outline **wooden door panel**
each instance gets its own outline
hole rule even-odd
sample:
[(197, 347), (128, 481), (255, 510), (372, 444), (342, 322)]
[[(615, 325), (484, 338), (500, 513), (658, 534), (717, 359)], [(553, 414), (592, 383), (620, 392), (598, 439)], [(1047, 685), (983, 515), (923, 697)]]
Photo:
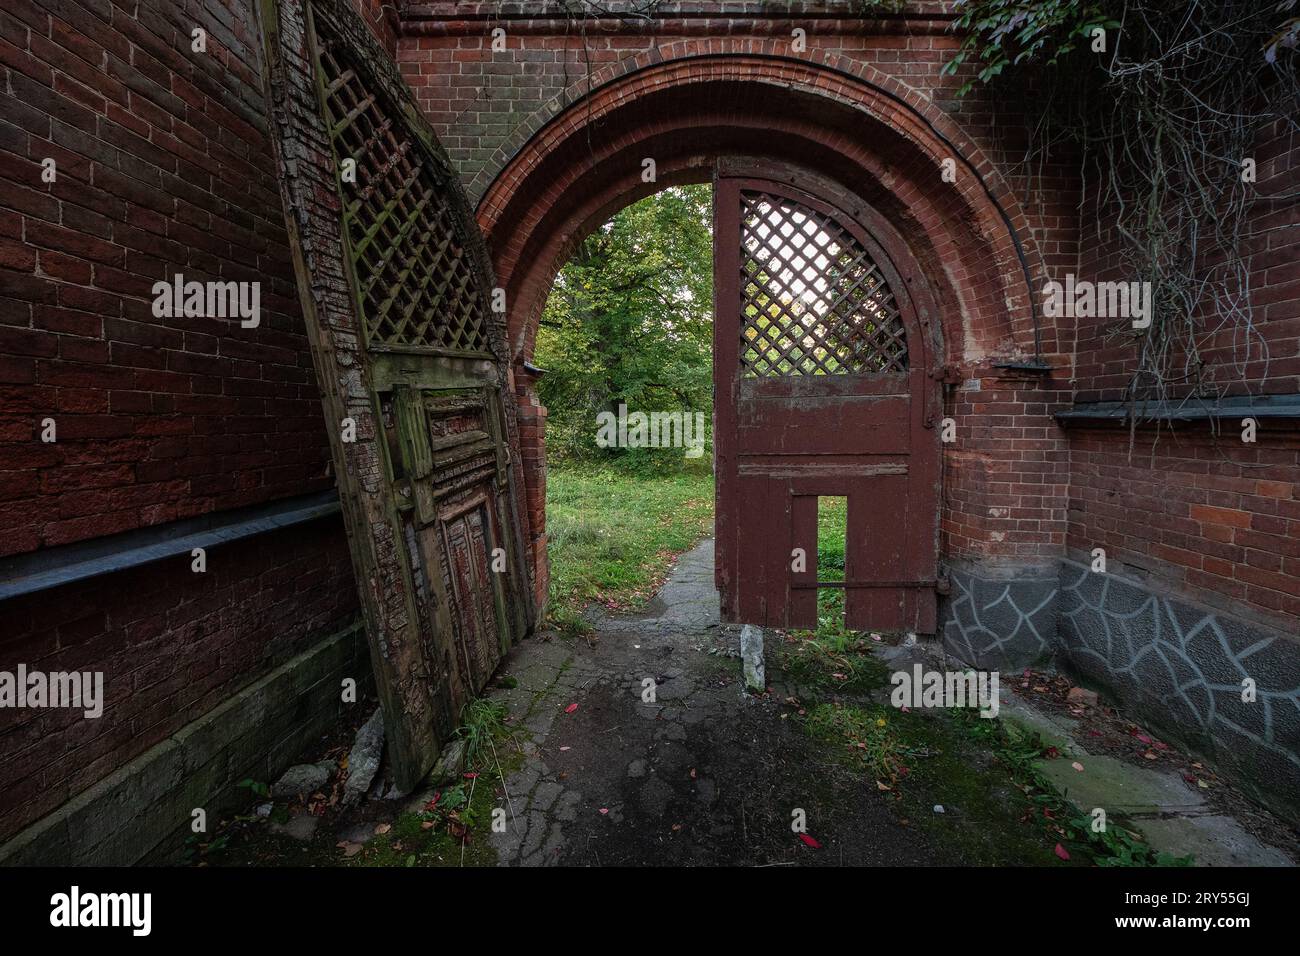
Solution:
[(906, 454), (910, 445), (911, 429), (909, 417), (911, 403), (908, 397), (848, 395), (829, 395), (812, 398), (740, 401), (737, 411), (738, 422), (737, 451), (739, 455), (756, 454), (819, 455)]
[[(396, 780), (411, 789), (431, 767), (467, 700), (481, 688), (507, 647), (532, 625), (534, 612), (517, 511), (519, 496), (512, 465), (518, 449), (504, 316), (491, 310), (492, 274), (483, 242), (460, 182), (400, 74), (349, 0), (259, 0), (265, 52), (265, 86), (273, 120), (272, 143), (299, 293), (319, 384)], [(493, 553), (504, 554), (504, 571), (494, 572)]]
[[(717, 576), (726, 621), (808, 629), (816, 625), (817, 568), (817, 498), (828, 495), (848, 497), (845, 581), (846, 620), (853, 628), (933, 631), (937, 555), (938, 459), (934, 412), (938, 406), (925, 325), (891, 256), (844, 208), (861, 206), (836, 195), (814, 196), (747, 169), (743, 175), (727, 175), (725, 160), (715, 181), (715, 436), (718, 506)], [(791, 550), (803, 548), (810, 563), (804, 573), (791, 569)]]

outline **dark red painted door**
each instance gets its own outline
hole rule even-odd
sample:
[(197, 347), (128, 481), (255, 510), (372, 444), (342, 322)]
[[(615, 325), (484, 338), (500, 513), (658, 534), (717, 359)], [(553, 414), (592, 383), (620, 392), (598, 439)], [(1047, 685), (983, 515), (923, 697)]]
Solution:
[[(894, 260), (864, 226), (862, 203), (823, 184), (815, 195), (749, 168), (731, 175), (724, 165), (715, 180), (715, 437), (717, 484), (717, 578), (725, 621), (781, 627), (814, 627), (818, 585), (844, 587), (847, 625), (855, 629), (934, 631), (939, 477), (938, 385), (930, 374), (929, 315), (920, 315)], [(819, 496), (847, 497), (847, 540), (843, 581), (818, 582), (817, 517)]]

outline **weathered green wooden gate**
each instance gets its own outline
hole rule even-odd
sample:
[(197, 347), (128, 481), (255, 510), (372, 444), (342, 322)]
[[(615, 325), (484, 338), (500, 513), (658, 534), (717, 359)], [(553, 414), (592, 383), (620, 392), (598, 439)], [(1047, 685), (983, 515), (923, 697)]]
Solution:
[(263, 0), (261, 10), (272, 133), (299, 293), (316, 367), (397, 783), (409, 789), (426, 773), (468, 699), (480, 690), (509, 646), (532, 626), (534, 613), (519, 525), (512, 450), (517, 448), (503, 313), (494, 312), (490, 263), (461, 185), (393, 63), (346, 0)]

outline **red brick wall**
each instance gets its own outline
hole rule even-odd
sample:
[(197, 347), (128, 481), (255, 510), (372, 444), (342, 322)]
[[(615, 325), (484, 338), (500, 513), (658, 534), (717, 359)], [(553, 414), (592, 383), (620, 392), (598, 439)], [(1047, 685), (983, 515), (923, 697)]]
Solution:
[(1300, 436), (1293, 428), (1275, 429), (1264, 421), (1257, 444), (1243, 445), (1234, 426), (1216, 439), (1206, 426), (1185, 427), (1158, 436), (1151, 428), (1138, 431), (1130, 457), (1128, 431), (1089, 429), (1072, 434), (1069, 545), (1082, 555), (1099, 546), (1106, 549), (1108, 562), (1120, 561), (1203, 602), (1293, 620), (1300, 618), (1300, 503), (1295, 494), (1300, 473)]
[[(1246, 617), (1265, 619), (1293, 633), (1300, 614), (1300, 562), (1295, 545), (1300, 507), (1293, 484), (1300, 475), (1300, 433), (1295, 422), (1260, 420), (1255, 444), (1241, 441), (1241, 414), (1223, 421), (1217, 437), (1206, 424), (1140, 428), (1131, 447), (1127, 428), (1071, 430), (1071, 486), (1068, 547), (1080, 559), (1097, 547), (1163, 586)], [(1300, 204), (1293, 201), (1258, 204), (1245, 229), (1256, 337), (1249, 341), (1251, 360), (1236, 368), (1235, 329), (1201, 338), (1202, 355), (1209, 363), (1209, 378), (1229, 394), (1296, 394), (1300, 386)], [(1080, 401), (1120, 399), (1134, 365), (1135, 347), (1129, 339), (1106, 337), (1111, 321), (1079, 318), (1075, 390)], [(1255, 152), (1260, 196), (1292, 194), (1300, 183), (1300, 144), (1292, 133), (1274, 129), (1263, 136)], [(1114, 218), (1103, 208), (1087, 218), (1077, 277), (1092, 280), (1119, 278), (1115, 237), (1104, 225)]]
[[(946, 114), (1003, 179), (1013, 196), (1027, 199), (1021, 233), (1034, 251), (1034, 289), (1048, 278), (1107, 278), (1116, 251), (1103, 226), (1114, 218), (1102, 209), (1080, 217), (1077, 162), (1066, 154), (1029, 182), (1021, 173), (1025, 140), (1015, 111), (979, 93), (959, 102), (954, 94), (963, 77), (941, 77), (938, 70), (955, 45), (940, 4), (912, 4), (912, 15), (867, 25), (839, 19), (845, 3), (805, 3), (794, 16), (774, 7), (756, 19), (752, 6), (699, 0), (679, 5), (659, 16), (652, 32), (612, 17), (580, 24), (545, 2), (522, 11), (499, 2), (411, 4), (398, 50), (404, 72), (475, 196), (481, 196), (520, 152), (550, 132), (543, 124), (587, 92), (586, 76), (597, 90), (634, 59), (734, 51), (750, 37), (769, 44), (763, 52), (790, 57), (789, 32), (797, 26), (808, 30), (808, 59), (836, 57), (907, 85)], [(1104, 545), (1171, 585), (1202, 597), (1231, 599), (1236, 611), (1285, 612), (1289, 571), (1280, 564), (1267, 588), (1242, 551), (1243, 566), (1227, 577), (1204, 570), (1221, 531), (1192, 518), (1184, 495), (1201, 493), (1212, 499), (1229, 492), (1192, 480), (1198, 475), (1227, 482), (1258, 480), (1249, 463), (1263, 455), (1270, 471), (1300, 465), (1276, 424), (1264, 426), (1258, 450), (1224, 442), (1212, 456), (1204, 433), (1193, 431), (1180, 446), (1162, 439), (1154, 454), (1129, 456), (1127, 431), (1063, 432), (1050, 415), (1073, 402), (1117, 397), (1132, 359), (1132, 345), (1108, 338), (1100, 322), (1042, 319), (1043, 353), (1057, 370), (1045, 381), (991, 368), (990, 357), (1013, 352), (1009, 336), (999, 339), (977, 309), (997, 313), (1005, 308), (992, 288), (942, 306), (959, 324), (945, 327), (947, 356), (967, 386), (950, 392), (946, 410), (958, 423), (958, 441), (946, 450), (942, 548), (949, 558), (986, 563), (1044, 561)], [(1291, 203), (1264, 207), (1251, 227), (1254, 299), (1269, 349), (1269, 364), (1254, 360), (1244, 372), (1269, 392), (1295, 392), (1300, 382), (1300, 256), (1296, 255), (1298, 207)], [(1256, 150), (1261, 193), (1294, 191), (1298, 158), (1293, 136), (1274, 131)], [(1239, 520), (1276, 527), (1270, 507), (1288, 508), (1293, 499), (1245, 495)], [(479, 211), (509, 242), (531, 223), (493, 205)], [(981, 275), (954, 268), (946, 258), (939, 283), (978, 289)], [(531, 512), (544, 505), (543, 474), (524, 462)], [(579, 157), (556, 172), (577, 169), (585, 190), (596, 190), (596, 176)], [(923, 183), (900, 184), (913, 170), (898, 160), (895, 183), (901, 193), (929, 190)], [(1211, 359), (1224, 360), (1232, 341), (1228, 333), (1204, 347)], [(492, 52), (489, 33), (495, 25), (507, 29), (506, 51)], [(525, 260), (544, 251), (530, 247), (517, 254)], [(497, 258), (509, 274), (511, 251)], [(1014, 271), (1016, 263), (999, 261), (995, 268)], [(1145, 492), (1128, 495), (1129, 480)], [(521, 179), (511, 189), (535, 188)], [(764, 109), (759, 96), (747, 108)]]
[(400, 24), (398, 10), (404, 4), (404, 0), (354, 0), (354, 4), (372, 30), (391, 54), (395, 56), (397, 44), (397, 34)]
[(18, 662), (41, 671), (103, 671), (104, 707), (103, 717), (85, 720), (79, 710), (0, 707), (0, 842), (221, 703), (232, 693), (356, 616), (357, 600), (343, 524), (336, 516), (293, 528), (290, 533), (262, 535), (208, 550), (206, 573), (193, 573), (187, 554), (136, 569), (0, 602), (0, 663), (11, 672)]
[[(0, 12), (0, 78), (6, 93), (0, 113), (0, 557), (333, 487), (325, 429), (296, 290), (268, 137), (255, 6), (250, 0), (179, 5), (168, 0), (7, 0)], [(0, 710), (0, 839), (82, 791), (322, 635), (353, 619), (357, 608), (346, 538), (337, 518), (209, 550), (207, 574), (193, 574), (182, 557), (0, 603), (0, 666), (105, 671), (107, 706), (103, 719), (86, 721), (66, 711)], [(195, 279), (261, 282), (261, 327), (244, 330), (237, 320), (153, 317), (152, 285), (178, 272)], [(192, 52), (190, 34), (196, 26), (207, 30), (207, 53)], [(41, 419), (56, 420), (57, 443), (40, 442)], [(41, 160), (57, 161), (57, 181), (43, 183)], [(365, 3), (372, 24), (384, 29), (379, 3)]]
[[(979, 389), (951, 393), (947, 411), (957, 422), (958, 442), (947, 449), (942, 550), (950, 559), (1046, 563), (1064, 553), (1068, 456), (1064, 437), (1049, 413), (1068, 401), (1071, 343), (1050, 320), (1040, 317), (1043, 356), (1058, 369), (1049, 381), (990, 369), (995, 357), (1032, 357), (1023, 271), (1010, 248), (992, 250), (1007, 234), (997, 218), (971, 226), (972, 213), (940, 179), (936, 159), (901, 147), (886, 134), (855, 142), (864, 122), (786, 114), (777, 92), (762, 82), (728, 100), (725, 88), (697, 103), (684, 93), (624, 122), (618, 115), (629, 96), (653, 97), (669, 84), (698, 85), (709, 69), (690, 62), (707, 55), (793, 57), (826, 70), (818, 81), (830, 98), (855, 95), (842, 82), (857, 75), (907, 102), (879, 104), (883, 121), (948, 147), (924, 126), (940, 127), (989, 179), (1017, 222), (1038, 287), (1045, 269), (1073, 269), (1078, 261), (1077, 182), (1069, 156), (1034, 180), (1036, 201), (1021, 212), (1014, 203), (1029, 190), (1016, 165), (1025, 155), (1020, 116), (979, 92), (960, 102), (954, 94), (965, 77), (942, 77), (939, 71), (957, 45), (939, 4), (914, 4), (913, 15), (865, 24), (839, 17), (854, 12), (850, 3), (802, 4), (798, 13), (726, 2), (689, 2), (657, 15), (653, 31), (613, 17), (579, 24), (545, 3), (521, 12), (511, 4), (410, 4), (398, 52), (404, 74), (480, 205), (480, 221), (489, 231), (499, 280), (509, 290), (513, 322), (527, 326), (512, 337), (523, 358), (530, 356), (535, 320), (527, 305), (545, 294), (556, 249), (526, 240), (537, 219), (568, 202), (592, 205), (609, 193), (600, 162), (648, 130), (659, 131), (654, 153), (665, 181), (673, 147), (663, 141), (680, 116), (700, 114), (695, 127), (677, 130), (682, 153), (710, 151), (716, 132), (741, 112), (763, 118), (767, 146), (784, 137), (794, 142), (800, 121), (821, 124), (826, 150), (861, 164), (844, 177), (903, 231), (932, 282), (944, 323), (945, 361)], [(525, 451), (524, 472), (539, 559), (545, 492), (541, 450)], [(652, 67), (664, 75), (629, 94), (614, 90), (613, 80)], [(574, 152), (548, 154), (536, 144), (589, 123), (592, 133), (571, 133)], [(807, 30), (807, 51), (792, 50), (791, 30)], [(491, 50), (491, 29), (506, 29), (505, 51)], [(545, 124), (592, 89), (596, 93), (549, 127)], [(556, 197), (550, 209), (526, 204), (538, 194)], [(800, 146), (805, 163), (815, 163), (813, 147)], [(551, 174), (527, 180), (544, 163)], [(523, 413), (535, 402), (525, 388)], [(963, 165), (963, 187), (973, 181)]]
[(966, 379), (952, 392), (947, 412), (957, 424), (957, 439), (945, 453), (944, 495), (941, 514), (941, 551), (950, 558), (994, 565), (1046, 567), (1062, 555), (1066, 530), (1064, 504), (1069, 486), (1067, 442), (1049, 413), (1069, 405), (1062, 375), (1044, 379), (1036, 373), (1021, 373), (984, 366), (968, 370)]
[[(0, 118), (0, 523), (0, 556), (329, 487), (328, 449), (290, 262), (263, 115), (258, 40), (252, 6), (207, 4), (193, 13), (165, 0), (115, 5), (107, 1), (12, 0), (0, 14), (0, 59), (12, 98)], [(262, 326), (244, 330), (235, 319), (153, 317), (152, 284), (180, 271), (187, 279), (261, 281)], [(191, 53), (189, 35), (195, 25), (208, 30), (208, 52)], [(41, 444), (40, 421), (54, 418), (59, 441)], [(57, 182), (41, 182), (41, 161), (48, 156), (57, 161)]]
[[(1231, 324), (1214, 336), (1204, 335), (1199, 344), (1201, 356), (1208, 362), (1208, 379), (1229, 394), (1296, 393), (1300, 388), (1300, 206), (1293, 197), (1300, 185), (1300, 138), (1291, 130), (1276, 128), (1265, 132), (1253, 153), (1257, 163), (1257, 193), (1260, 198), (1289, 196), (1293, 198), (1256, 202), (1243, 230), (1242, 253), (1250, 259), (1250, 288), (1255, 324), (1248, 354), (1239, 330)], [(1096, 319), (1078, 319), (1077, 324), (1077, 392), (1080, 401), (1120, 398), (1134, 364), (1132, 340), (1107, 336), (1114, 323)], [(1115, 218), (1112, 210), (1096, 207), (1095, 195), (1082, 231), (1083, 243), (1076, 273), (1082, 279), (1120, 278), (1115, 233), (1108, 226)], [(1214, 329), (1220, 324), (1213, 315), (1204, 316), (1205, 327)]]

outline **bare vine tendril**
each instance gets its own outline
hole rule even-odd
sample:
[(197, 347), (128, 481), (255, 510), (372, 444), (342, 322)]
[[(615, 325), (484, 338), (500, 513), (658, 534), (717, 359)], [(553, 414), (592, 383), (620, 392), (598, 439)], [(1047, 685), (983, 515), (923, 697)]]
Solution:
[[(1053, 150), (1064, 147), (1078, 151), (1083, 183), (1080, 213), (1094, 224), (1090, 237), (1111, 254), (1102, 265), (1132, 281), (1150, 281), (1155, 305), (1150, 328), (1139, 332), (1127, 324), (1107, 328), (1107, 341), (1130, 341), (1135, 356), (1124, 392), (1134, 424), (1150, 408), (1195, 401), (1213, 402), (1228, 392), (1249, 392), (1267, 377), (1269, 354), (1251, 293), (1252, 257), (1262, 248), (1263, 218), (1297, 200), (1296, 192), (1282, 189), (1279, 178), (1255, 183), (1256, 150), (1296, 133), (1300, 88), (1296, 60), (1296, 0), (1043, 0), (1034, 3), (1003, 0), (959, 0), (957, 28), (966, 32), (961, 49), (944, 69), (953, 74), (964, 64), (979, 69), (962, 93), (978, 82), (1012, 84), (1029, 112), (1030, 143), (1025, 166), (1027, 180)], [(1105, 51), (1094, 50), (1098, 30), (1105, 31)]]

